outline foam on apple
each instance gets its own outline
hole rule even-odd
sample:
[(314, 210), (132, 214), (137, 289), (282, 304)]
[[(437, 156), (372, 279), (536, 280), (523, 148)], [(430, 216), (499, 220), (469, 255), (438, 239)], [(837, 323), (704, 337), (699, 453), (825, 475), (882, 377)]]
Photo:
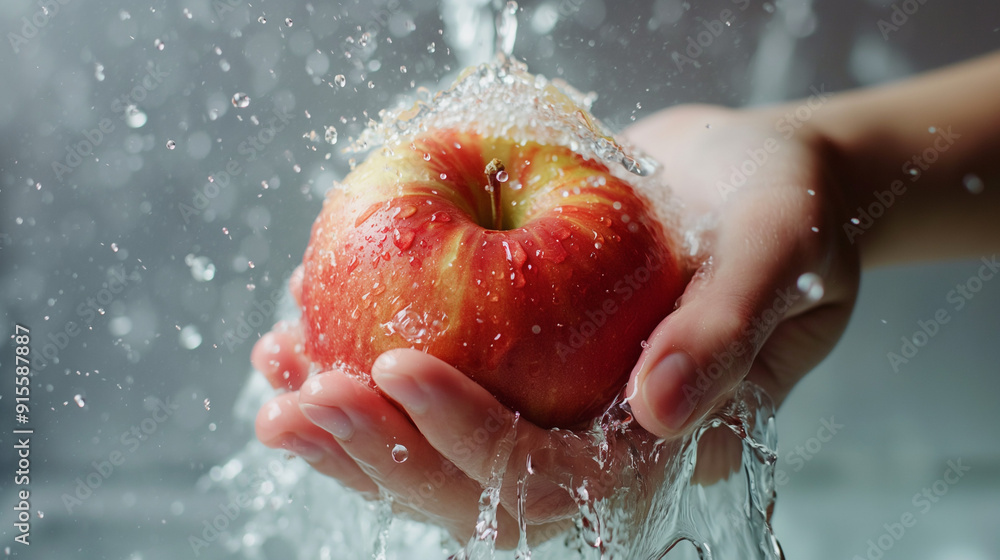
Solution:
[(453, 87), (410, 110), (387, 114), (382, 123), (362, 135), (363, 145), (382, 144), (338, 186), (329, 192), (306, 252), (302, 300), (307, 356), (324, 367), (336, 366), (364, 376), (380, 353), (398, 347), (420, 348), (452, 364), (533, 423), (546, 427), (578, 425), (600, 414), (621, 391), (650, 331), (672, 310), (687, 281), (678, 259), (678, 243), (639, 186), (641, 163), (626, 154), (580, 104), (548, 82), (512, 64), (498, 67), (487, 65), (466, 72)]

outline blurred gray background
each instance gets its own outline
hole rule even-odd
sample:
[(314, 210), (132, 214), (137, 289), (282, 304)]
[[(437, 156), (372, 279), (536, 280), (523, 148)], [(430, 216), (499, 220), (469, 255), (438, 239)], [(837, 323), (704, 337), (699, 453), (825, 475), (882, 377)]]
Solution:
[[(199, 512), (215, 509), (223, 498), (196, 489), (195, 482), (252, 438), (252, 425), (233, 419), (234, 400), (248, 373), (252, 342), (274, 321), (273, 295), (300, 260), (323, 192), (349, 168), (341, 149), (379, 111), (421, 86), (433, 89), (492, 48), (490, 1), (248, 2), (233, 0), (128, 1), (44, 0), (0, 3), (0, 235), (0, 471), (0, 555), (22, 558), (169, 559), (192, 557), (186, 536), (200, 528)], [(1000, 280), (989, 281), (961, 311), (954, 311), (947, 294), (980, 268), (972, 260), (879, 270), (865, 274), (856, 314), (837, 350), (797, 388), (779, 415), (782, 483), (774, 520), (788, 559), (865, 558), (871, 542), (891, 545), (884, 558), (983, 560), (1000, 557), (1000, 443), (996, 420), (1000, 395)], [(878, 83), (982, 54), (1000, 46), (1000, 4), (984, 0), (909, 0), (907, 22), (883, 36), (878, 21), (892, 21), (893, 4), (883, 0), (695, 1), (546, 0), (522, 2), (516, 54), (535, 71), (600, 95), (593, 112), (616, 131), (663, 107), (690, 101), (738, 106), (800, 97), (822, 84), (830, 91)], [(31, 492), (34, 515), (30, 549), (13, 542), (13, 330), (16, 322), (30, 327), (33, 343)], [(943, 306), (953, 318), (897, 373), (886, 358)], [(726, 8), (734, 23), (681, 72), (672, 58)], [(62, 498), (117, 451), (123, 459), (86, 500), (68, 506)], [(969, 465), (969, 472), (933, 502), (913, 498), (943, 478), (949, 461)], [(917, 522), (900, 537), (883, 535), (908, 512)], [(215, 546), (201, 557), (237, 558), (240, 554)], [(831, 439), (820, 431), (825, 421), (843, 425)], [(336, 146), (324, 140), (330, 126), (337, 130)], [(126, 435), (135, 427), (144, 439)]]

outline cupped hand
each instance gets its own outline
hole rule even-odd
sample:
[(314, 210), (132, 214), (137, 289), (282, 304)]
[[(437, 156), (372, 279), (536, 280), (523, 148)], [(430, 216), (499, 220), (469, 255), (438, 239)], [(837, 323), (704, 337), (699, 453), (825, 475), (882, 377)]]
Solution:
[[(389, 496), (397, 512), (442, 526), (462, 543), (476, 533), (494, 539), (498, 548), (515, 548), (520, 535), (517, 519), (524, 519), (528, 544), (549, 540), (569, 528), (578, 509), (575, 496), (568, 489), (577, 488), (582, 480), (589, 480), (588, 492), (597, 495), (614, 487), (617, 480), (604, 473), (596, 461), (593, 441), (569, 431), (544, 430), (520, 418), (461, 372), (434, 357), (415, 350), (401, 349), (382, 354), (371, 371), (378, 392), (359, 377), (336, 370), (309, 375), (310, 364), (302, 355), (303, 332), (296, 324), (280, 323), (254, 346), (252, 361), (276, 389), (285, 390), (262, 407), (257, 418), (257, 437), (268, 446), (285, 449), (302, 457), (320, 472), (369, 497)], [(496, 532), (476, 530), (481, 501), (485, 487), (499, 487)], [(291, 292), (298, 297), (302, 275), (296, 273), (291, 280)], [(518, 486), (527, 499), (518, 504)], [(645, 442), (651, 447), (654, 439), (646, 433)]]
[(691, 431), (705, 417), (725, 402), (744, 378), (764, 388), (779, 405), (794, 385), (830, 352), (846, 326), (856, 298), (859, 280), (859, 256), (843, 230), (850, 206), (828, 169), (832, 146), (801, 117), (822, 110), (823, 99), (814, 98), (802, 104), (755, 110), (732, 110), (707, 106), (683, 106), (654, 114), (625, 131), (629, 140), (663, 164), (663, 178), (683, 204), (686, 227), (707, 227), (700, 241), (700, 268), (682, 296), (679, 307), (656, 327), (630, 378), (628, 392), (633, 413), (644, 429), (669, 439)]

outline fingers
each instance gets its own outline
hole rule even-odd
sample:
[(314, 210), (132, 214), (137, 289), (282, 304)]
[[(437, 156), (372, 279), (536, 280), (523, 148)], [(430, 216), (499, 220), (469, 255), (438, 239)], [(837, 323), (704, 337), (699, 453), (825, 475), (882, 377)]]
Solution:
[[(299, 395), (299, 407), (310, 420), (331, 434), (364, 471), (399, 502), (419, 511), (461, 538), (467, 538), (472, 534), (479, 511), (479, 499), (483, 488), (434, 449), (401, 412), (384, 398), (354, 378), (338, 372), (331, 372), (309, 378)], [(501, 510), (498, 514), (499, 533), (516, 542), (517, 524), (509, 514)]]
[(303, 335), (300, 324), (281, 321), (276, 324), (272, 330), (262, 336), (254, 346), (251, 355), (251, 361), (255, 369), (261, 372), (272, 386), (277, 389), (297, 390), (308, 376), (310, 363), (304, 355)]
[(302, 286), (304, 275), (304, 265), (299, 265), (293, 272), (289, 280), (289, 289), (292, 296), (298, 307), (301, 307), (301, 300)]
[(559, 484), (568, 484), (573, 476), (596, 476), (598, 468), (589, 458), (594, 452), (571, 433), (548, 432), (520, 418), (514, 430), (515, 415), (483, 388), (449, 365), (434, 357), (418, 351), (401, 349), (388, 352), (379, 357), (373, 368), (373, 378), (380, 389), (402, 406), (430, 444), (471, 478), (484, 485), (489, 482), (498, 468), (505, 468), (504, 488), (500, 500), (511, 512), (516, 512), (518, 478), (525, 473), (528, 455), (532, 455), (535, 476), (527, 478), (528, 489), (525, 516), (530, 523), (541, 523), (559, 519), (578, 511), (571, 497)]
[(783, 210), (798, 205), (778, 188), (764, 196), (741, 199), (739, 207), (721, 216), (711, 263), (696, 275), (682, 297), (680, 306), (655, 329), (629, 381), (630, 404), (638, 422), (649, 431), (661, 437), (671, 438), (682, 434), (726, 399), (746, 374), (761, 345), (775, 327), (787, 314), (799, 311), (807, 301), (796, 288), (795, 280), (802, 271), (794, 269), (819, 260), (803, 251), (798, 242), (802, 222), (786, 223), (773, 216), (802, 215)]
[[(483, 485), (490, 480), (495, 458), (513, 427), (515, 415), (495, 399), (484, 389), (447, 364), (422, 352), (407, 350), (389, 351), (378, 358), (373, 368), (373, 377), (377, 385), (391, 398), (404, 407), (430, 443), (464, 472)], [(465, 439), (465, 434), (479, 431), (479, 438)]]
[(371, 478), (361, 470), (355, 462), (330, 435), (316, 426), (299, 412), (298, 395), (294, 393), (285, 393), (276, 397), (261, 408), (256, 419), (256, 431), (259, 440), (269, 447), (283, 449), (300, 456), (320, 472), (338, 480), (346, 486), (360, 492), (370, 498), (378, 495), (378, 488)]
[[(310, 362), (304, 355), (304, 337), (300, 324), (296, 321), (279, 321), (272, 329), (258, 340), (251, 353), (251, 361), (255, 369), (261, 372), (272, 386), (277, 389), (297, 390), (308, 375)], [(293, 272), (289, 281), (289, 289), (297, 304), (301, 305), (301, 294), (304, 269), (300, 264)]]

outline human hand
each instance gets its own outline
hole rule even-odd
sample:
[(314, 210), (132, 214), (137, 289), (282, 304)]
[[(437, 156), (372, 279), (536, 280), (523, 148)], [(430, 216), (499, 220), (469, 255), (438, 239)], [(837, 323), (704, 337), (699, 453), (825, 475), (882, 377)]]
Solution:
[[(415, 350), (397, 349), (380, 356), (371, 374), (380, 392), (374, 391), (366, 381), (337, 370), (309, 375), (310, 363), (302, 356), (303, 333), (296, 324), (280, 323), (254, 346), (252, 361), (275, 388), (287, 390), (263, 406), (257, 417), (257, 438), (270, 447), (283, 448), (302, 457), (319, 471), (374, 500), (382, 493), (392, 497), (394, 511), (442, 526), (462, 543), (474, 534), (484, 486), (498, 487), (497, 529), (494, 535), (498, 548), (513, 549), (518, 543), (519, 481), (524, 497), (522, 514), (529, 544), (548, 540), (571, 526), (578, 507), (568, 488), (578, 488), (586, 478), (588, 492), (595, 497), (616, 486), (617, 480), (598, 466), (593, 441), (570, 431), (544, 430), (521, 419), (458, 370), (431, 356)], [(296, 272), (291, 281), (291, 293), (298, 299), (302, 274)], [(649, 449), (655, 440), (643, 431), (634, 442)]]
[(842, 189), (829, 178), (828, 157), (830, 148), (822, 136), (806, 124), (783, 117), (789, 107), (758, 110), (734, 110), (705, 106), (682, 106), (658, 113), (632, 126), (625, 134), (632, 142), (663, 164), (662, 178), (686, 206), (686, 225), (711, 222), (703, 239), (705, 260), (682, 296), (678, 307), (656, 327), (629, 380), (628, 391), (632, 411), (641, 426), (661, 437), (672, 438), (688, 432), (701, 420), (724, 403), (744, 378), (764, 388), (779, 405), (795, 384), (830, 352), (846, 326), (856, 298), (859, 280), (859, 256), (840, 228), (849, 217)]

